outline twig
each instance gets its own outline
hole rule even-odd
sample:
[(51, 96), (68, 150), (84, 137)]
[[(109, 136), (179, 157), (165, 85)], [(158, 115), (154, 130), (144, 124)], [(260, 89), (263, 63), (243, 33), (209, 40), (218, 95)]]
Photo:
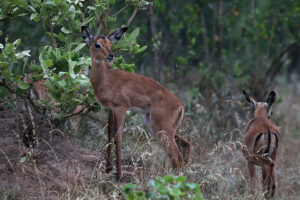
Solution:
[(56, 42), (53, 35), (54, 31), (54, 29), (52, 23), (52, 17), (50, 17), (49, 20), (49, 26), (51, 34), (52, 48), (54, 49), (56, 46)]
[(15, 90), (8, 86), (5, 82), (5, 80), (1, 80), (3, 81), (0, 81), (0, 85), (8, 89), (11, 93), (15, 94), (21, 98), (29, 101), (32, 106), (33, 106), (34, 110), (38, 113), (40, 113), (38, 108), (36, 106), (32, 99), (27, 95), (25, 95), (17, 94)]
[(133, 13), (129, 19), (128, 20), (126, 24), (127, 27), (129, 27), (129, 26), (133, 20), (136, 15), (137, 11), (138, 11), (138, 7), (136, 7)]
[(13, 101), (15, 99), (13, 98), (9, 99), (7, 99), (7, 100), (1, 103), (0, 102), (0, 106), (2, 106), (8, 103), (9, 102)]
[(125, 6), (118, 11), (114, 14), (111, 16), (114, 17), (116, 16), (125, 10), (128, 6), (127, 4), (126, 6)]
[(83, 106), (81, 110), (75, 113), (69, 114), (64, 116), (62, 119), (65, 119), (71, 117), (75, 115), (83, 115), (89, 112), (89, 109), (85, 110), (87, 108)]
[[(97, 22), (98, 23), (96, 35), (99, 35), (101, 31), (102, 27), (102, 23), (100, 22), (102, 22), (101, 18), (97, 12), (97, 9), (94, 10), (94, 11)], [(92, 0), (92, 4), (96, 9), (95, 3), (95, 2), (96, 1)]]
[(282, 50), (277, 58), (272, 62), (271, 66), (267, 69), (266, 73), (266, 77), (268, 77), (266, 86), (270, 86), (270, 84), (276, 75), (280, 70), (282, 66), (282, 65), (286, 59), (283, 59), (283, 57), (291, 51), (292, 51), (294, 47), (297, 43), (297, 42), (289, 45)]
[(37, 167), (36, 162), (37, 161), (33, 160), (35, 170), (39, 181), (41, 194), (42, 195), (42, 199), (44, 200), (45, 198), (45, 197), (42, 186), (42, 181), (40, 177), (39, 171)]

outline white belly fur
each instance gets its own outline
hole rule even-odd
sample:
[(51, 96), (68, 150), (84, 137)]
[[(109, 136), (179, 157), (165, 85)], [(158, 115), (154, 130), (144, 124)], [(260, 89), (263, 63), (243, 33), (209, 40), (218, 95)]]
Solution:
[(147, 113), (150, 111), (148, 109), (144, 109), (137, 107), (130, 107), (129, 110), (133, 111), (131, 112), (140, 113)]
[(151, 124), (151, 115), (149, 107), (148, 109), (142, 109), (138, 107), (131, 107), (128, 109), (132, 111), (132, 112), (145, 114), (144, 117), (144, 125), (147, 127), (151, 134), (153, 134), (153, 130)]

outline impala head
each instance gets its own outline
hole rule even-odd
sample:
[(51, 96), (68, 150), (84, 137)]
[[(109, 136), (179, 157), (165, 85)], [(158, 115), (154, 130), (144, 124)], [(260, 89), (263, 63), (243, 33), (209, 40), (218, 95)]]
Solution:
[(272, 106), (276, 99), (276, 93), (273, 91), (271, 91), (267, 99), (267, 102), (257, 102), (244, 91), (243, 92), (243, 93), (250, 107), (254, 112), (254, 117), (263, 117), (270, 118), (272, 114), (272, 111), (271, 106)]
[(90, 48), (91, 55), (92, 59), (103, 60), (105, 60), (109, 62), (113, 61), (114, 57), (113, 52), (112, 54), (111, 47), (112, 43), (113, 43), (119, 40), (127, 30), (127, 27), (120, 28), (106, 36), (94, 36), (91, 32), (87, 26), (82, 26), (82, 37), (83, 39), (87, 44)]

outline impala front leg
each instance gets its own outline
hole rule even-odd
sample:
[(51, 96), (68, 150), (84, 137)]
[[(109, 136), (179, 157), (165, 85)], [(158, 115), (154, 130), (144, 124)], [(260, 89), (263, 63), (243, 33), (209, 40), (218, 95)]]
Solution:
[(107, 173), (108, 173), (113, 169), (112, 162), (113, 164), (112, 148), (113, 136), (114, 138), (115, 122), (116, 120), (114, 119), (115, 117), (112, 111), (110, 110), (109, 109), (108, 120), (108, 130), (107, 128), (108, 138), (107, 155), (106, 172)]
[(119, 181), (121, 179), (122, 175), (122, 169), (121, 154), (121, 150), (122, 138), (124, 123), (126, 109), (124, 108), (119, 108), (112, 111), (114, 112), (115, 120), (115, 128), (114, 133), (116, 149), (116, 160), (117, 166), (116, 179)]

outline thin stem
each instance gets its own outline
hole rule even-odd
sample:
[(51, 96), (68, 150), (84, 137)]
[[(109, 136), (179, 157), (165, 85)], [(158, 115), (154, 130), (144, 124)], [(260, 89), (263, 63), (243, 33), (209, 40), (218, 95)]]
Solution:
[(114, 17), (116, 16), (125, 10), (128, 6), (127, 4), (126, 6), (125, 6), (118, 11), (114, 14), (111, 16)]
[(84, 115), (89, 112), (89, 109), (85, 109), (87, 108), (83, 106), (82, 109), (75, 113), (69, 114), (64, 116), (62, 119), (64, 119), (77, 115)]
[(54, 31), (54, 28), (52, 24), (52, 17), (50, 17), (49, 20), (49, 26), (51, 34), (52, 48), (54, 49), (56, 47), (56, 43), (55, 39), (53, 35)]
[[(97, 22), (98, 26), (97, 25), (97, 30), (96, 35), (99, 35), (101, 31), (102, 27), (102, 23), (100, 22), (102, 22), (101, 18), (97, 12), (97, 9), (95, 10), (94, 11)], [(95, 5), (95, 1), (93, 0), (92, 0), (92, 4), (95, 8), (96, 6)]]
[(127, 27), (130, 25), (136, 15), (137, 11), (138, 11), (138, 7), (136, 7), (133, 13), (129, 19), (128, 20), (126, 24)]
[(16, 91), (12, 88), (6, 84), (5, 80), (1, 80), (3, 81), (0, 81), (0, 85), (8, 89), (11, 93), (15, 94), (21, 98), (29, 101), (29, 102), (33, 107), (36, 112), (39, 113), (39, 110), (36, 106), (32, 99), (27, 95), (23, 95), (16, 93)]

